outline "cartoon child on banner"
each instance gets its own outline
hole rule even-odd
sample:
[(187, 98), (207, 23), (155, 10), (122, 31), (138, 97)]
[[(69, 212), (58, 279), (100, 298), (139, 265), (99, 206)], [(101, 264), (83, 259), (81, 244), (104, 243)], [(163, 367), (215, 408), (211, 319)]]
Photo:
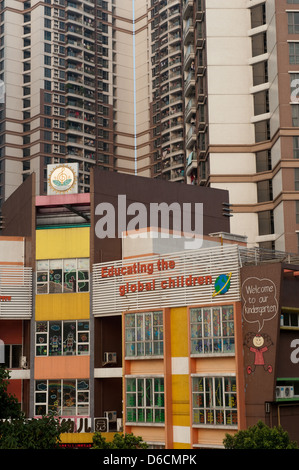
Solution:
[(271, 337), (267, 334), (261, 334), (252, 332), (246, 333), (244, 345), (248, 347), (250, 351), (254, 354), (254, 361), (253, 365), (247, 365), (247, 373), (250, 374), (254, 372), (257, 366), (262, 366), (266, 372), (267, 371), (271, 374), (273, 369), (271, 365), (266, 365), (264, 358), (264, 353), (268, 351), (268, 350), (273, 344)]
[(247, 373), (251, 374), (255, 371), (257, 366), (261, 366), (267, 372), (272, 373), (273, 369), (272, 365), (266, 364), (265, 354), (274, 344), (269, 334), (260, 332), (265, 328), (266, 330), (268, 322), (277, 320), (278, 310), (278, 304), (276, 286), (272, 279), (265, 278), (249, 277), (242, 283), (243, 314), (243, 318), (246, 323), (255, 324), (258, 330), (257, 332), (250, 331), (245, 335), (244, 342), (244, 346), (249, 348), (249, 350), (253, 355), (253, 364), (247, 366)]

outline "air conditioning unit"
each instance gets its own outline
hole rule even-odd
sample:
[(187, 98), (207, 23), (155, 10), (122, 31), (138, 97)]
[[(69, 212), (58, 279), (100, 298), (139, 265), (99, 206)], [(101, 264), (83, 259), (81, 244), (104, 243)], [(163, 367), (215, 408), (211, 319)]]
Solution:
[(292, 386), (285, 386), (284, 389), (284, 394), (285, 398), (292, 398), (294, 395), (294, 387)]
[(106, 411), (105, 410), (104, 415), (108, 420), (110, 422), (117, 422), (117, 412), (115, 411)]
[(104, 352), (104, 363), (109, 364), (116, 364), (117, 360), (117, 356), (116, 352)]
[(292, 386), (277, 386), (276, 389), (276, 398), (292, 398), (294, 395), (294, 387)]

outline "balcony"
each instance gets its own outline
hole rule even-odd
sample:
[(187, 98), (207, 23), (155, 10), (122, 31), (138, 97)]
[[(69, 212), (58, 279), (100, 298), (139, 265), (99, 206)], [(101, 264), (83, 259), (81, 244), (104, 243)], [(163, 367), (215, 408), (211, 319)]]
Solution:
[(184, 0), (183, 5), (183, 19), (187, 19), (191, 14), (192, 16), (193, 11), (193, 7), (194, 3), (193, 0)]
[(195, 168), (197, 168), (197, 161), (196, 154), (193, 150), (188, 156), (186, 166), (186, 176), (190, 176), (190, 175)]
[(194, 114), (195, 114), (196, 110), (196, 103), (194, 98), (191, 98), (188, 102), (185, 108), (185, 119), (188, 123), (189, 118)]
[(188, 74), (186, 79), (185, 82), (185, 96), (189, 96), (189, 95), (193, 90), (194, 92), (195, 82), (195, 75), (194, 71), (191, 70)]
[(192, 38), (194, 33), (194, 26), (193, 21), (190, 17), (186, 22), (186, 24), (183, 33), (183, 38), (184, 44), (186, 44), (191, 41)]
[(186, 148), (189, 149), (192, 147), (196, 140), (195, 126), (191, 126), (188, 131), (186, 137)]
[(184, 57), (184, 70), (186, 70), (187, 71), (190, 67), (195, 58), (195, 54), (194, 47), (192, 44), (189, 44), (185, 52)]

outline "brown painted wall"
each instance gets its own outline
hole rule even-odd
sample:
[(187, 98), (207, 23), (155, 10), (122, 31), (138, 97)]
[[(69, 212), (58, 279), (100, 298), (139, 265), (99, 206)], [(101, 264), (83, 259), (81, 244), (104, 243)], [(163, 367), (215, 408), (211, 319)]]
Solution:
[(25, 181), (4, 203), (2, 209), (2, 214), (4, 218), (4, 228), (2, 232), (2, 236), (20, 236), (25, 237), (25, 265), (34, 267), (35, 263), (35, 175), (33, 172)]
[[(118, 211), (118, 195), (126, 195), (127, 205), (137, 201), (146, 205), (148, 217), (150, 203), (159, 203), (164, 202), (168, 204), (180, 202), (181, 208), (183, 203), (191, 203), (193, 211), (192, 215), (194, 218), (194, 203), (203, 203), (203, 215), (204, 219), (203, 228), (204, 235), (214, 232), (224, 231), (229, 233), (230, 229), (229, 218), (222, 215), (223, 206), (222, 202), (229, 202), (228, 192), (224, 190), (182, 184), (163, 181), (154, 179), (111, 172), (107, 173), (95, 168), (92, 177), (93, 183), (91, 189), (91, 218), (92, 228), (101, 217), (94, 214), (98, 203), (105, 202), (111, 203), (115, 207), (116, 219)], [(121, 239), (113, 238), (99, 239), (92, 229), (92, 251), (91, 255), (93, 263), (116, 260), (121, 258)], [(127, 216), (127, 222), (131, 219)], [(149, 216), (147, 223), (149, 226)]]

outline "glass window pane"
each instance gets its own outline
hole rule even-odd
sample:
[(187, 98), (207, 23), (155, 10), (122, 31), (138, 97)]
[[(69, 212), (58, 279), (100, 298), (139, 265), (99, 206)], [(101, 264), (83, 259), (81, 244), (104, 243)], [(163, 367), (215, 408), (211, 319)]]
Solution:
[(60, 260), (50, 260), (49, 263), (49, 293), (61, 293), (62, 291), (62, 261)]
[(51, 411), (58, 414), (62, 413), (61, 412), (61, 384), (60, 380), (56, 381), (49, 381), (48, 390), (48, 411)]
[(63, 354), (66, 355), (75, 355), (76, 353), (76, 322), (63, 322)]
[(53, 356), (56, 355), (61, 355), (62, 349), (62, 339), (61, 322), (59, 321), (56, 322), (52, 321), (54, 322), (49, 322), (49, 355)]
[(62, 415), (76, 415), (76, 381), (74, 380), (64, 380), (63, 383), (63, 404)]

